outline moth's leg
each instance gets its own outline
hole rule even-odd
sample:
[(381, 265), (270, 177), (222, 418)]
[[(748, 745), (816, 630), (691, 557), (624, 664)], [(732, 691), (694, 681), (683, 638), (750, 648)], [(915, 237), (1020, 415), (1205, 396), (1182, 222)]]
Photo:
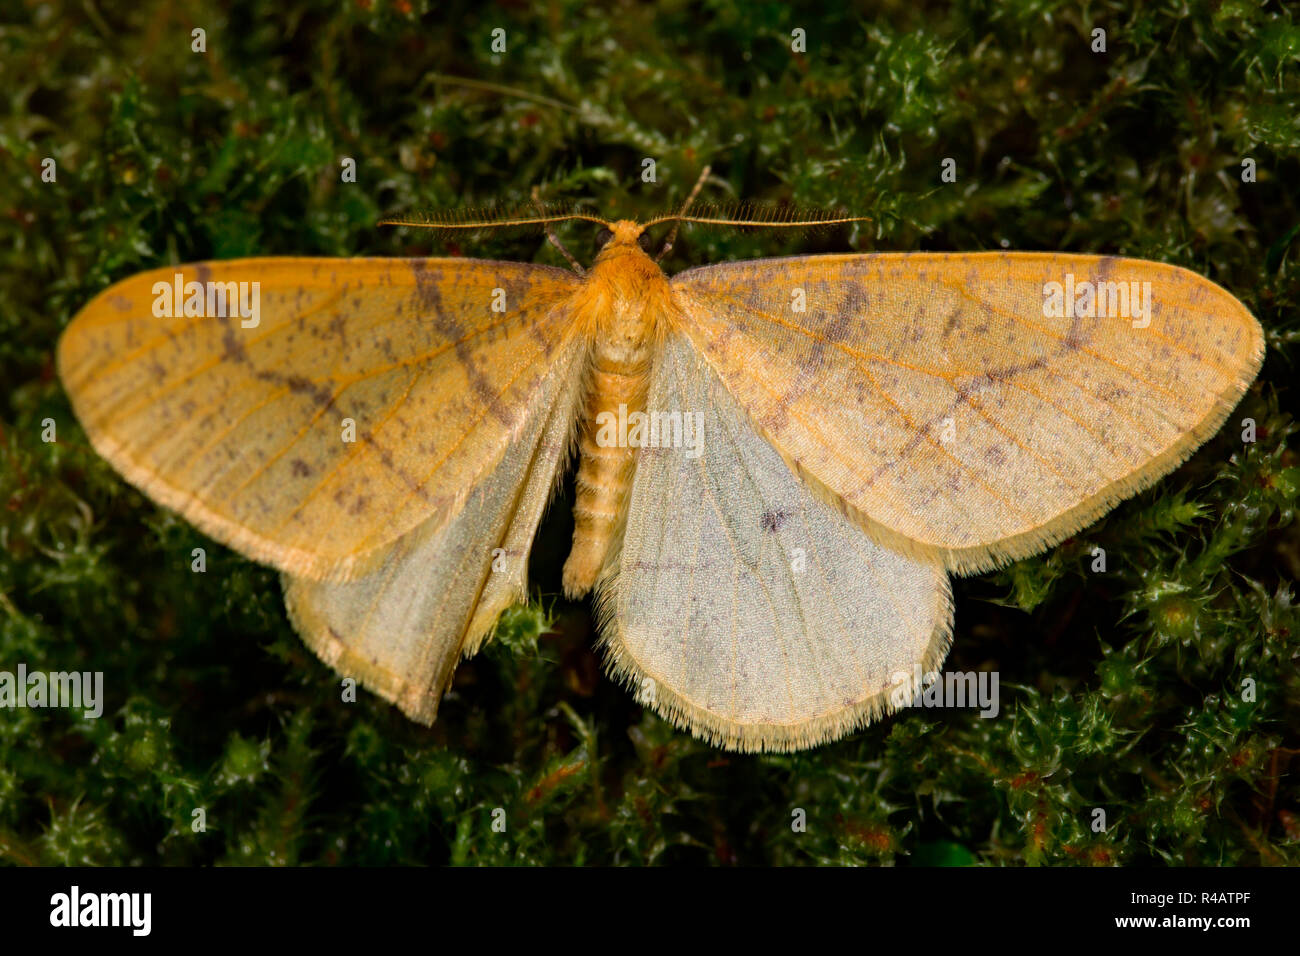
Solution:
[[(548, 239), (569, 262), (577, 274), (584, 275), (586, 270), (579, 262), (563, 245), (558, 238), (551, 223), (544, 223), (544, 228)], [(534, 202), (544, 214), (544, 209), (540, 200), (538, 187), (534, 186), (532, 190), (532, 198)]]
[[(684, 215), (693, 202), (697, 197), (709, 175), (711, 171), (711, 166), (706, 165), (700, 175), (680, 210), (678, 215)], [(665, 241), (664, 245), (653, 261), (658, 262), (671, 250), (681, 221), (677, 221), (673, 226)]]

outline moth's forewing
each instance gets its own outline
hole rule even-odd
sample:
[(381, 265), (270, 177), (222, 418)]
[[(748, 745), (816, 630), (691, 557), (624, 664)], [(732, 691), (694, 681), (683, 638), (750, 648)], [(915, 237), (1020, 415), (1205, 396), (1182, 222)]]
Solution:
[(509, 440), (521, 431), (531, 401), (569, 330), (561, 306), (578, 281), (562, 270), (517, 263), (451, 260), (269, 258), (167, 267), (131, 277), (107, 289), (80, 312), (58, 343), (59, 370), (75, 410), (92, 443), (128, 480), (214, 537), (248, 556), (297, 576), (341, 581), (363, 573), (384, 557), (389, 543), (428, 520), (443, 523), (456, 514), (466, 493), (497, 465)]
[(724, 747), (747, 750), (794, 750), (837, 737), (904, 703), (918, 673), (937, 668), (947, 651), (952, 615), (947, 576), (937, 562), (918, 561), (878, 546), (838, 512), (816, 499), (752, 425), (688, 340), (676, 334), (667, 341), (655, 371), (648, 406), (652, 413), (683, 415), (682, 443), (641, 449), (631, 493), (626, 530), (614, 575), (601, 583), (602, 632), (612, 668), (657, 712)]
[[(733, 263), (685, 271), (672, 284), (684, 309), (683, 330), (780, 453), (826, 499), (841, 507), (878, 542), (960, 572), (980, 570), (1039, 551), (1084, 526), (1116, 503), (1170, 471), (1219, 428), (1260, 369), (1263, 331), (1243, 305), (1217, 285), (1187, 270), (1154, 262), (1086, 255), (982, 253), (821, 256)], [(1092, 289), (1092, 314), (1085, 314), (1084, 289)]]

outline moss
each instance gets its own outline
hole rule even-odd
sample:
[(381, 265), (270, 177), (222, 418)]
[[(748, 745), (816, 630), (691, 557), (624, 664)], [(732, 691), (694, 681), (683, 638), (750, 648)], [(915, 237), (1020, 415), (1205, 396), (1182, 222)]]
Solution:
[[(847, 8), (792, 14), (785, 4), (714, 2), (438, 4), (418, 0), (278, 3), (35, 4), (18, 7), (0, 38), (10, 83), (0, 133), (0, 668), (104, 671), (108, 702), (103, 720), (65, 711), (0, 711), (0, 858), (10, 863), (567, 863), (1300, 864), (1297, 776), (1300, 626), (1292, 586), (1299, 564), (1293, 379), (1297, 325), (1300, 27), (1281, 3), (883, 3), (869, 19)], [(707, 161), (740, 198), (842, 207), (874, 218), (869, 227), (810, 235), (693, 229), (677, 243), (672, 268), (736, 258), (849, 249), (1059, 249), (1130, 254), (1184, 265), (1231, 289), (1263, 322), (1271, 347), (1262, 376), (1227, 429), (1170, 478), (1048, 554), (959, 583), (953, 669), (1001, 671), (1003, 713), (989, 721), (968, 710), (909, 712), (836, 744), (793, 756), (728, 756), (672, 730), (599, 673), (588, 607), (556, 598), (568, 531), (565, 498), (554, 507), (532, 560), (537, 601), (509, 614), (502, 637), (461, 668), (434, 728), (424, 730), (368, 695), (342, 707), (337, 679), (290, 632), (275, 575), (214, 544), (132, 491), (87, 447), (53, 371), (52, 346), (74, 311), (111, 281), (165, 262), (259, 254), (406, 255), (437, 251), (565, 264), (537, 234), (516, 231), (455, 239), (373, 225), (382, 215), (465, 204), (526, 202), (534, 184), (552, 201), (586, 201), (607, 215), (644, 215), (678, 200)], [(188, 572), (191, 548), (207, 548), (207, 573)], [(561, 232), (574, 248), (590, 247), (586, 226)], [(357, 160), (358, 183), (340, 183), (341, 158)], [(1243, 445), (1236, 422), (1255, 420), (1258, 441)], [(957, 183), (939, 182), (941, 159), (956, 160)], [(506, 29), (507, 53), (488, 49), (494, 27)], [(657, 183), (641, 181), (642, 158), (657, 160)], [(192, 29), (206, 30), (207, 53), (191, 53)], [(1089, 49), (1096, 26), (1107, 29), (1106, 54)], [(1106, 574), (1090, 571), (1096, 546), (1109, 555)], [(806, 30), (807, 52), (791, 52), (792, 29)], [(57, 182), (41, 181), (44, 158), (57, 161)], [(1255, 160), (1257, 182), (1241, 182), (1242, 160)], [(56, 421), (58, 442), (41, 441), (44, 419)]]

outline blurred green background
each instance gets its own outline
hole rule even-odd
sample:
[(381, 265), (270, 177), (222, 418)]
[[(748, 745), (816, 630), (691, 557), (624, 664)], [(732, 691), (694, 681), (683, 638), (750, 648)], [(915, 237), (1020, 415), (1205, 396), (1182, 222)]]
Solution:
[[(815, 13), (777, 3), (422, 2), (2, 2), (0, 21), (0, 669), (103, 670), (108, 704), (99, 722), (65, 711), (0, 710), (0, 861), (10, 864), (157, 863), (1245, 864), (1300, 864), (1300, 618), (1293, 604), (1299, 549), (1293, 390), (1300, 252), (1300, 23), (1281, 2), (907, 2), (822, 4)], [(1051, 249), (1139, 256), (1187, 266), (1228, 288), (1262, 320), (1270, 346), (1262, 377), (1224, 431), (1164, 482), (1044, 556), (959, 582), (952, 669), (1001, 671), (1002, 715), (986, 721), (971, 711), (909, 711), (835, 744), (792, 756), (726, 755), (671, 729), (600, 673), (589, 607), (558, 598), (571, 491), (553, 507), (533, 557), (534, 604), (507, 614), (496, 641), (461, 668), (433, 729), (420, 728), (371, 695), (341, 705), (337, 680), (293, 635), (275, 574), (219, 547), (127, 486), (88, 448), (54, 372), (53, 345), (75, 311), (114, 280), (166, 263), (250, 255), (467, 255), (564, 264), (535, 231), (455, 237), (375, 226), (384, 215), (469, 204), (526, 202), (531, 189), (614, 216), (641, 216), (679, 201), (706, 162), (716, 173), (705, 197), (841, 207), (874, 219), (868, 226), (810, 234), (687, 229), (666, 265), (669, 271), (726, 259), (821, 251)], [(592, 228), (577, 224), (561, 234), (587, 259)], [(189, 572), (190, 550), (208, 548), (207, 574)], [(1089, 573), (1093, 546), (1109, 553), (1107, 574)], [(341, 158), (357, 160), (357, 183), (340, 183)], [(1257, 421), (1257, 442), (1242, 445), (1240, 419)], [(941, 159), (956, 160), (957, 182), (940, 182)], [(41, 442), (44, 418), (57, 421), (58, 443)], [(657, 160), (657, 183), (640, 180), (645, 157)], [(489, 49), (495, 28), (506, 30), (506, 53)], [(57, 161), (56, 182), (41, 181), (44, 158)], [(1094, 28), (1106, 30), (1106, 53), (1092, 52)], [(1241, 181), (1245, 158), (1256, 161), (1257, 182)], [(791, 51), (794, 29), (806, 31), (806, 52)], [(492, 832), (493, 809), (503, 809), (507, 832)]]

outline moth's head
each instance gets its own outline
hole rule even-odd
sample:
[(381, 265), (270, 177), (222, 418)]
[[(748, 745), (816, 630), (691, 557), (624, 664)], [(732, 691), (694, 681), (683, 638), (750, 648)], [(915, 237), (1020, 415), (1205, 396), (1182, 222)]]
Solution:
[(630, 220), (621, 220), (602, 225), (595, 237), (596, 262), (631, 253), (639, 253), (648, 255), (651, 251), (651, 238), (644, 225)]

